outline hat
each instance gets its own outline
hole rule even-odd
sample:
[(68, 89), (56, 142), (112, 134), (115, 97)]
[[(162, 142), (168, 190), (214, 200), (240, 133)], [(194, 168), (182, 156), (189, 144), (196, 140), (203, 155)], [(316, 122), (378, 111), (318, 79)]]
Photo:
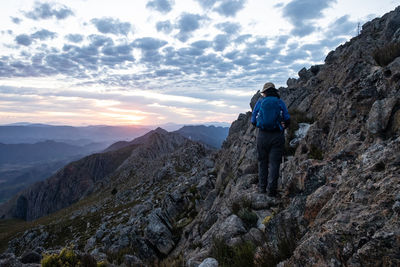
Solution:
[(271, 88), (275, 89), (275, 85), (273, 83), (269, 82), (265, 83), (262, 90), (261, 89), (261, 93), (263, 93), (270, 88)]

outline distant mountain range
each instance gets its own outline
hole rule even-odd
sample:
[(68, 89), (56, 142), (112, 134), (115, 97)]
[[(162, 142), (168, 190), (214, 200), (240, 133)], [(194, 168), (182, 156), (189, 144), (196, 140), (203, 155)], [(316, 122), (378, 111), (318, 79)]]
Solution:
[(194, 141), (198, 141), (214, 148), (220, 148), (223, 142), (228, 135), (229, 129), (228, 127), (224, 127), (206, 126), (201, 125), (197, 126), (185, 126), (176, 131), (175, 132), (180, 134), (189, 139)]
[[(0, 143), (0, 203), (9, 199), (15, 194), (34, 182), (41, 181), (54, 174), (57, 170), (66, 165), (70, 162), (99, 151), (108, 152), (115, 151), (130, 146), (143, 144), (147, 142), (154, 132), (168, 132), (163, 129), (159, 128), (149, 131), (145, 134), (130, 141), (118, 141), (107, 147), (111, 141), (90, 143), (91, 139), (90, 133), (93, 133), (93, 140), (111, 140), (123, 137), (127, 138), (128, 134), (134, 136), (139, 133), (146, 130), (146, 128), (103, 126), (80, 127), (60, 126), (54, 126), (42, 124), (36, 124), (18, 123), (18, 125), (4, 126), (0, 126), (0, 140), (6, 137), (5, 131), (10, 134), (7, 138), (12, 141), (22, 140), (37, 140), (44, 137), (52, 137), (56, 140), (62, 139), (66, 142), (48, 140), (35, 143), (6, 144)], [(210, 148), (220, 148), (222, 143), (228, 135), (228, 128), (211, 126), (197, 125), (199, 126), (185, 126), (174, 132), (193, 141), (201, 142)], [(169, 124), (170, 127), (178, 125), (176, 124)]]
[(27, 143), (35, 143), (50, 140), (81, 146), (96, 142), (108, 142), (109, 144), (119, 140), (130, 140), (143, 134), (149, 131), (151, 129), (138, 126), (88, 126), (84, 127), (62, 126), (57, 126), (41, 124), (24, 124), (22, 125), (16, 125), (0, 126), (0, 143), (10, 144)]
[[(6, 125), (0, 125), (0, 143), (8, 144), (31, 143), (44, 142), (42, 141), (51, 140), (80, 146), (95, 142), (107, 142), (110, 144), (117, 141), (127, 141), (131, 140), (159, 127), (168, 131), (175, 131), (187, 125), (182, 124), (168, 123), (160, 125), (146, 125), (124, 126), (115, 126), (99, 125), (78, 127), (70, 126), (63, 126), (24, 122), (15, 123)], [(190, 125), (193, 126), (211, 126), (224, 128), (230, 126), (230, 124), (223, 122), (212, 122), (201, 125)]]
[[(193, 141), (197, 141), (206, 145), (212, 148), (216, 149), (220, 148), (223, 142), (228, 135), (229, 129), (228, 127), (220, 127), (210, 126), (198, 125), (196, 126), (184, 126), (178, 130), (173, 132), (183, 136)], [(129, 142), (125, 141), (119, 141), (113, 144), (104, 151), (113, 151), (132, 145), (137, 144), (141, 144), (145, 143), (152, 134), (155, 131), (165, 130), (159, 127), (157, 129), (149, 132), (146, 134)]]

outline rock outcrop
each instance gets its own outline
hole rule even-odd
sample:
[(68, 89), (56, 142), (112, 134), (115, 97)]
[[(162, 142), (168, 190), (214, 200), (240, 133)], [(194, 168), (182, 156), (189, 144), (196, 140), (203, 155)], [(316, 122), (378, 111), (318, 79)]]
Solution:
[[(280, 198), (273, 198), (257, 193), (256, 129), (250, 124), (251, 112), (240, 114), (230, 127), (229, 134), (219, 153), (211, 153), (199, 144), (185, 140), (182, 146), (171, 145), (181, 141), (166, 141), (162, 134), (154, 133), (145, 144), (129, 152), (130, 156), (110, 175), (96, 183), (92, 194), (70, 210), (66, 216), (26, 231), (9, 243), (8, 252), (19, 255), (36, 247), (44, 247), (48, 250), (68, 245), (91, 254), (99, 260), (104, 259), (119, 265), (118, 253), (137, 263), (151, 266), (163, 259), (167, 266), (182, 264), (189, 266), (216, 266), (216, 260), (225, 265), (239, 262), (244, 266), (344, 266), (398, 266), (400, 262), (400, 179), (400, 142), (399, 121), (400, 99), (400, 57), (394, 58), (385, 66), (379, 66), (374, 56), (375, 48), (383, 48), (389, 43), (400, 41), (400, 7), (393, 11), (364, 25), (360, 35), (328, 54), (324, 64), (301, 70), (298, 79), (288, 79), (288, 88), (280, 88), (280, 93), (298, 123), (307, 121), (310, 125), (303, 139), (297, 141), (292, 155), (288, 156), (282, 166), (279, 184)], [(63, 233), (63, 239), (52, 243), (61, 232), (56, 225), (63, 224), (71, 232)], [(251, 109), (259, 97), (258, 93), (251, 100)], [(19, 201), (21, 207), (30, 202), (27, 198)], [(16, 260), (10, 253), (1, 257)], [(161, 155), (154, 150), (166, 152)]]

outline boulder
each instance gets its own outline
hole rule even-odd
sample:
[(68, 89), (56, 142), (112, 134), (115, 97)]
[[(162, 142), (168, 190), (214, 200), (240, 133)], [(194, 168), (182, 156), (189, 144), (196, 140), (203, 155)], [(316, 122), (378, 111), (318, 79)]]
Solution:
[(375, 101), (372, 106), (369, 113), (366, 127), (371, 134), (377, 134), (385, 130), (388, 124), (392, 111), (398, 100), (399, 99), (393, 98), (386, 98), (384, 99)]
[(150, 214), (147, 219), (148, 221), (148, 225), (145, 231), (145, 237), (151, 244), (157, 248), (160, 253), (167, 255), (172, 250), (175, 245), (171, 231), (161, 219), (159, 215), (160, 210), (156, 210)]
[(216, 259), (212, 258), (207, 258), (197, 267), (218, 267), (218, 261)]

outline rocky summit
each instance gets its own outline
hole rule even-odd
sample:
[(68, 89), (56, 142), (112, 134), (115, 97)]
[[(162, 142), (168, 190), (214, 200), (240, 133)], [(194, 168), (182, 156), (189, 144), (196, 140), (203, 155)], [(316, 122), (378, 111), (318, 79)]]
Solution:
[[(0, 264), (23, 266), (29, 261), (38, 263), (43, 255), (53, 253), (62, 256), (66, 248), (82, 258), (91, 258), (99, 264), (136, 266), (400, 266), (400, 19), (400, 7), (393, 11), (364, 25), (360, 34), (328, 54), (324, 64), (300, 70), (298, 79), (289, 79), (286, 87), (279, 90), (292, 115), (292, 125), (286, 135), (288, 146), (279, 181), (279, 197), (273, 198), (257, 193), (256, 129), (250, 123), (251, 112), (241, 114), (231, 125), (228, 136), (221, 149), (214, 151), (174, 133), (169, 133), (158, 129), (136, 144), (118, 144), (104, 153), (91, 156), (69, 165), (52, 178), (21, 193), (7, 207), (5, 214), (35, 221), (29, 222), (1, 221), (2, 240), (9, 240), (5, 253), (0, 256)], [(260, 96), (258, 92), (249, 102), (252, 109)], [(301, 134), (296, 136), (300, 124)]]

